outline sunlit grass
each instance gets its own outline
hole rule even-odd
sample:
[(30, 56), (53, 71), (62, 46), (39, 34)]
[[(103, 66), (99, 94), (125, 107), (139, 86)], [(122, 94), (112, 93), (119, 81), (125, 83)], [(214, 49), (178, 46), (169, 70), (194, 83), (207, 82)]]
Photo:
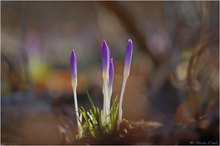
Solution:
[[(82, 119), (83, 119), (80, 124), (82, 129), (81, 129), (83, 133), (83, 137), (84, 137), (89, 134), (90, 135), (94, 138), (101, 135), (110, 134), (114, 132), (116, 130), (117, 126), (117, 119), (118, 109), (117, 96), (112, 103), (110, 109), (110, 114), (103, 118), (102, 117), (102, 112), (99, 108), (95, 106), (89, 94), (87, 92), (88, 98), (92, 107), (91, 109), (85, 110), (82, 106), (79, 110), (80, 113), (78, 114), (82, 115)], [(109, 118), (110, 117), (109, 123), (106, 119)], [(79, 138), (81, 137), (76, 137)]]

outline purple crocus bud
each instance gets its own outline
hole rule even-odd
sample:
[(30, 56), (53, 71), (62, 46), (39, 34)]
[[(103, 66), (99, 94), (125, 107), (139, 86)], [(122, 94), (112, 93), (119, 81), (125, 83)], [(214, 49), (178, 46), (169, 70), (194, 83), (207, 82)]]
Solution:
[(101, 47), (101, 51), (102, 63), (102, 76), (103, 80), (106, 80), (108, 75), (109, 69), (110, 55), (109, 47), (108, 46), (105, 40), (104, 40)]
[(71, 72), (72, 82), (76, 83), (77, 77), (77, 63), (76, 56), (74, 50), (72, 50), (70, 61), (71, 67)]
[(112, 57), (110, 61), (109, 72), (109, 84), (108, 84), (110, 88), (112, 86), (114, 77), (114, 68), (113, 59)]
[(130, 73), (130, 69), (132, 57), (133, 51), (133, 43), (131, 39), (130, 40), (129, 38), (128, 43), (126, 51), (125, 58), (124, 72), (124, 76), (128, 77), (129, 73)]

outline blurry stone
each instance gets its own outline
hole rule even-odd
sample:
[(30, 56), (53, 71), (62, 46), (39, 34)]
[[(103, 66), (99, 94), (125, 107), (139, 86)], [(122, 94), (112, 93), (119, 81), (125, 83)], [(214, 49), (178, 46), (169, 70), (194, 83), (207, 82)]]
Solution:
[(178, 92), (179, 92), (177, 88), (175, 87), (167, 80), (155, 93), (147, 95), (149, 96), (149, 103), (151, 106), (149, 111), (150, 117), (151, 119), (161, 121), (165, 121), (174, 122), (175, 115), (180, 104), (180, 100)]
[(55, 116), (49, 104), (42, 100), (37, 99), (31, 91), (27, 91), (25, 92), (18, 92), (6, 97), (2, 97), (2, 144), (60, 144), (62, 139), (59, 135), (59, 132), (57, 126), (59, 123), (58, 119)]

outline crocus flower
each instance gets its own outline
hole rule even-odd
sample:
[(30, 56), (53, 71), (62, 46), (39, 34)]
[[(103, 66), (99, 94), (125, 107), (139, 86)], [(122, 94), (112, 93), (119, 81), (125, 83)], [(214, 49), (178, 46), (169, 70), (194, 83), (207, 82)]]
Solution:
[(125, 58), (124, 71), (124, 76), (127, 76), (128, 77), (130, 73), (130, 69), (132, 57), (133, 51), (133, 44), (131, 39), (128, 40), (128, 45), (127, 46)]
[(118, 121), (118, 129), (122, 120), (122, 107), (123, 97), (124, 93), (127, 80), (130, 73), (130, 69), (132, 57), (133, 51), (133, 44), (131, 38), (130, 40), (129, 38), (128, 43), (125, 56), (125, 60), (124, 69), (123, 80), (121, 92), (120, 97), (119, 106)]
[(79, 113), (77, 99), (77, 95), (76, 91), (77, 85), (77, 61), (76, 56), (74, 51), (73, 49), (71, 55), (70, 59), (71, 71), (72, 85), (74, 97), (75, 109), (77, 120), (77, 124), (79, 132), (78, 136), (79, 136), (80, 139), (82, 136), (82, 128), (80, 124), (80, 123), (82, 120), (82, 116), (79, 116)]
[(107, 80), (109, 69), (110, 55), (110, 53), (109, 48), (105, 40), (104, 40), (101, 47), (101, 51), (102, 63), (102, 76), (103, 80)]
[(103, 111), (102, 118), (104, 122), (109, 112), (108, 111), (107, 105), (109, 105), (108, 96), (108, 90), (109, 70), (110, 54), (109, 48), (105, 40), (104, 40), (101, 47), (101, 51), (102, 65), (102, 75), (103, 83), (102, 87), (103, 97)]
[(112, 93), (113, 84), (114, 74), (114, 69), (113, 58), (111, 58), (109, 68), (109, 74), (108, 89), (108, 110), (110, 110), (110, 106)]
[(72, 50), (70, 61), (71, 67), (71, 74), (72, 82), (72, 86), (77, 86), (77, 63), (76, 56), (74, 50)]
[(109, 79), (108, 86), (111, 87), (113, 83), (114, 75), (114, 69), (113, 58), (111, 58), (109, 68)]

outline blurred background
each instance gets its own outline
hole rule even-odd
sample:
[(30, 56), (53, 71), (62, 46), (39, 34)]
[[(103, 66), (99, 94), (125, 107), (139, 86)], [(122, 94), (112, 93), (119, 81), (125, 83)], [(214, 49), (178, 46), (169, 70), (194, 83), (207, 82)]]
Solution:
[[(86, 94), (87, 90), (97, 106), (102, 107), (102, 92), (100, 45), (105, 38), (110, 48), (111, 54), (114, 58), (115, 74), (113, 96), (119, 95), (121, 90), (125, 50), (127, 45), (127, 39), (132, 38), (134, 45), (134, 50), (131, 71), (125, 91), (123, 106), (123, 117), (129, 120), (138, 121), (142, 120), (149, 121), (158, 121), (164, 124), (166, 128), (166, 134), (174, 130), (172, 125), (191, 123), (195, 124), (196, 129), (205, 131), (209, 140), (218, 141), (219, 117), (219, 2), (131, 2), (7, 2), (1, 1), (1, 120), (1, 139), (3, 144), (61, 144), (71, 142), (71, 137), (74, 138), (76, 123), (70, 73), (70, 56), (72, 48), (76, 52), (78, 63), (78, 85), (77, 92), (79, 105), (89, 109), (90, 105)], [(195, 130), (196, 135), (203, 137)]]

